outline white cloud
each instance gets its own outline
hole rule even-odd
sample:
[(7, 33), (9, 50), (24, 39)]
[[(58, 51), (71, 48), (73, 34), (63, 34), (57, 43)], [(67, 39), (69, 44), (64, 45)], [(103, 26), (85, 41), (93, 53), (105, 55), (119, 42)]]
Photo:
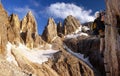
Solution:
[(36, 12), (32, 9), (27, 6), (26, 6), (22, 8), (21, 7), (17, 7), (13, 9), (14, 12), (19, 15), (20, 19), (22, 19), (30, 10), (32, 12), (35, 17), (37, 17), (38, 16)]
[(52, 4), (48, 7), (47, 7), (46, 11), (48, 12), (46, 13), (54, 17), (55, 18), (60, 18), (64, 19), (65, 18), (69, 15), (72, 15), (80, 20), (81, 23), (92, 21), (94, 20), (94, 16), (90, 15), (92, 12), (92, 10), (86, 10), (82, 7), (80, 7), (74, 4), (66, 3), (54, 3), (56, 4)]

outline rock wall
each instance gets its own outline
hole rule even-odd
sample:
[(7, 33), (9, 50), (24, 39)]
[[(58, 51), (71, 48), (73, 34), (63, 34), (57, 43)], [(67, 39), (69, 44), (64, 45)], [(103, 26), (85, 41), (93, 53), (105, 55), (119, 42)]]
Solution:
[(106, 24), (107, 22), (105, 33), (106, 31), (105, 36), (105, 50), (104, 55), (105, 59), (104, 60), (106, 72), (106, 76), (120, 76), (120, 1), (118, 0), (106, 0), (106, 8), (107, 6), (106, 13), (106, 17), (107, 15), (106, 20)]
[(61, 22), (60, 21), (57, 25), (57, 33), (59, 37), (62, 37), (63, 33), (63, 27)]
[(34, 16), (33, 16), (31, 11), (29, 11), (26, 16), (25, 16), (21, 22), (21, 36), (24, 41), (24, 43), (25, 43), (27, 47), (32, 48), (34, 47), (34, 42), (36, 38), (37, 34), (38, 36), (37, 26)]
[(78, 29), (79, 26), (80, 28), (80, 24), (79, 20), (78, 20), (74, 17), (72, 15), (68, 16), (64, 21), (63, 26), (63, 34), (65, 35), (70, 34), (74, 32)]
[(100, 42), (99, 38), (93, 37), (80, 36), (80, 37), (75, 38), (65, 39), (64, 42), (71, 50), (77, 53), (80, 53), (84, 55), (84, 58), (87, 58), (88, 57), (90, 62), (94, 68), (98, 71), (100, 76), (105, 76), (104, 64), (103, 59), (100, 54), (99, 50)]
[(56, 23), (55, 23), (53, 18), (49, 18), (47, 25), (44, 30), (42, 36), (43, 40), (44, 40), (49, 43), (53, 43), (51, 42), (55, 40), (54, 39), (58, 36), (57, 33), (57, 28)]
[(1, 30), (0, 35), (0, 54), (1, 54), (5, 53), (7, 41), (8, 41), (7, 38), (7, 25), (9, 24), (7, 12), (4, 10), (2, 4), (0, 2), (0, 32)]
[(23, 43), (23, 41), (21, 37), (20, 36), (20, 22), (19, 18), (16, 14), (12, 14), (9, 18), (10, 25), (8, 29), (8, 34), (9, 32), (8, 37), (9, 35), (9, 41), (14, 44)]

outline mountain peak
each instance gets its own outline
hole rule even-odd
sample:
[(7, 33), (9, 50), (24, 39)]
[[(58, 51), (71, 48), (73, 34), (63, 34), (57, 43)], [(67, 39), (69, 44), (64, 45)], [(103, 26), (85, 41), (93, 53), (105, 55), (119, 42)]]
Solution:
[(33, 16), (31, 9), (27, 14), (28, 15)]
[(54, 19), (53, 18), (49, 18), (48, 20), (48, 24), (47, 25), (51, 24), (55, 24)]
[(79, 20), (74, 17), (71, 15), (67, 16), (67, 17), (64, 21), (64, 27), (63, 28), (65, 36), (67, 34), (68, 34), (72, 33), (77, 30), (80, 26), (80, 24)]

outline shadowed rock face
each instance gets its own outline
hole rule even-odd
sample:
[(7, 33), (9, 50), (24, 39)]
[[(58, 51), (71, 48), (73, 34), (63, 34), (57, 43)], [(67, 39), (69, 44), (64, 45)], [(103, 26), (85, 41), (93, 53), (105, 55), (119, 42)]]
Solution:
[(63, 26), (64, 24), (63, 29), (63, 33), (64, 35), (71, 34), (71, 33), (76, 31), (76, 28), (77, 30), (79, 26), (80, 28), (80, 22), (74, 17), (70, 15), (71, 16), (68, 16), (64, 21), (64, 22)]
[(57, 25), (57, 32), (58, 36), (62, 38), (63, 36), (63, 27), (61, 22), (60, 21)]
[(104, 60), (105, 64), (106, 74), (108, 76), (120, 76), (120, 1), (118, 0), (106, 0), (106, 8), (107, 6), (106, 14), (107, 18), (106, 16), (106, 24), (107, 22), (108, 26), (106, 26), (105, 41), (106, 45), (105, 43), (105, 50), (104, 54), (105, 58)]
[[(59, 52), (55, 54), (54, 53), (54, 58), (57, 58), (54, 60), (50, 59), (49, 63), (46, 63), (53, 68), (57, 73), (58, 74), (60, 75), (58, 76), (94, 76), (94, 74), (92, 70), (90, 70), (90, 68), (85, 64), (80, 61), (78, 61), (80, 60), (76, 58), (65, 51), (66, 50), (60, 49), (63, 50)], [(52, 60), (52, 64), (51, 62)]]
[(84, 54), (84, 55), (85, 58), (89, 57), (89, 60), (90, 62), (97, 71), (99, 71), (101, 76), (105, 76), (104, 63), (102, 58), (99, 52), (99, 48), (100, 44), (99, 38), (92, 37), (80, 36), (82, 37), (73, 38), (64, 40), (64, 43), (73, 51), (79, 53)]
[(0, 4), (0, 32), (1, 30), (0, 35), (0, 54), (3, 54), (4, 53), (6, 49), (6, 45), (8, 40), (7, 39), (7, 27), (9, 23), (8, 21), (8, 17), (7, 13), (2, 6), (2, 4)]

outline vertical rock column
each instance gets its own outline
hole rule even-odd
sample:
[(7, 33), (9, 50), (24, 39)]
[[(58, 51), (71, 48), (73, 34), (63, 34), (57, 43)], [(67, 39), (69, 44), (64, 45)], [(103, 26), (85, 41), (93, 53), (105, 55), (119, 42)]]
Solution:
[(3, 8), (1, 3), (0, 6), (0, 54), (6, 53), (5, 52), (6, 48), (5, 50), (6, 47), (7, 41), (7, 26), (9, 22), (8, 21), (8, 17), (7, 13)]
[(106, 26), (105, 35), (105, 46), (104, 59), (106, 74), (106, 76), (120, 76), (120, 8), (119, 10), (120, 6), (120, 1), (118, 0), (106, 0), (107, 11), (106, 15), (107, 15), (106, 23), (109, 25)]
[(34, 42), (36, 38), (36, 36), (38, 36), (37, 26), (36, 21), (31, 11), (29, 12), (28, 12), (26, 16), (25, 16), (21, 22), (21, 36), (23, 40), (27, 47), (32, 48), (34, 47)]
[(53, 43), (51, 42), (54, 41), (57, 36), (57, 27), (55, 22), (53, 18), (49, 18), (47, 25), (44, 30), (42, 35), (42, 39), (49, 43)]

